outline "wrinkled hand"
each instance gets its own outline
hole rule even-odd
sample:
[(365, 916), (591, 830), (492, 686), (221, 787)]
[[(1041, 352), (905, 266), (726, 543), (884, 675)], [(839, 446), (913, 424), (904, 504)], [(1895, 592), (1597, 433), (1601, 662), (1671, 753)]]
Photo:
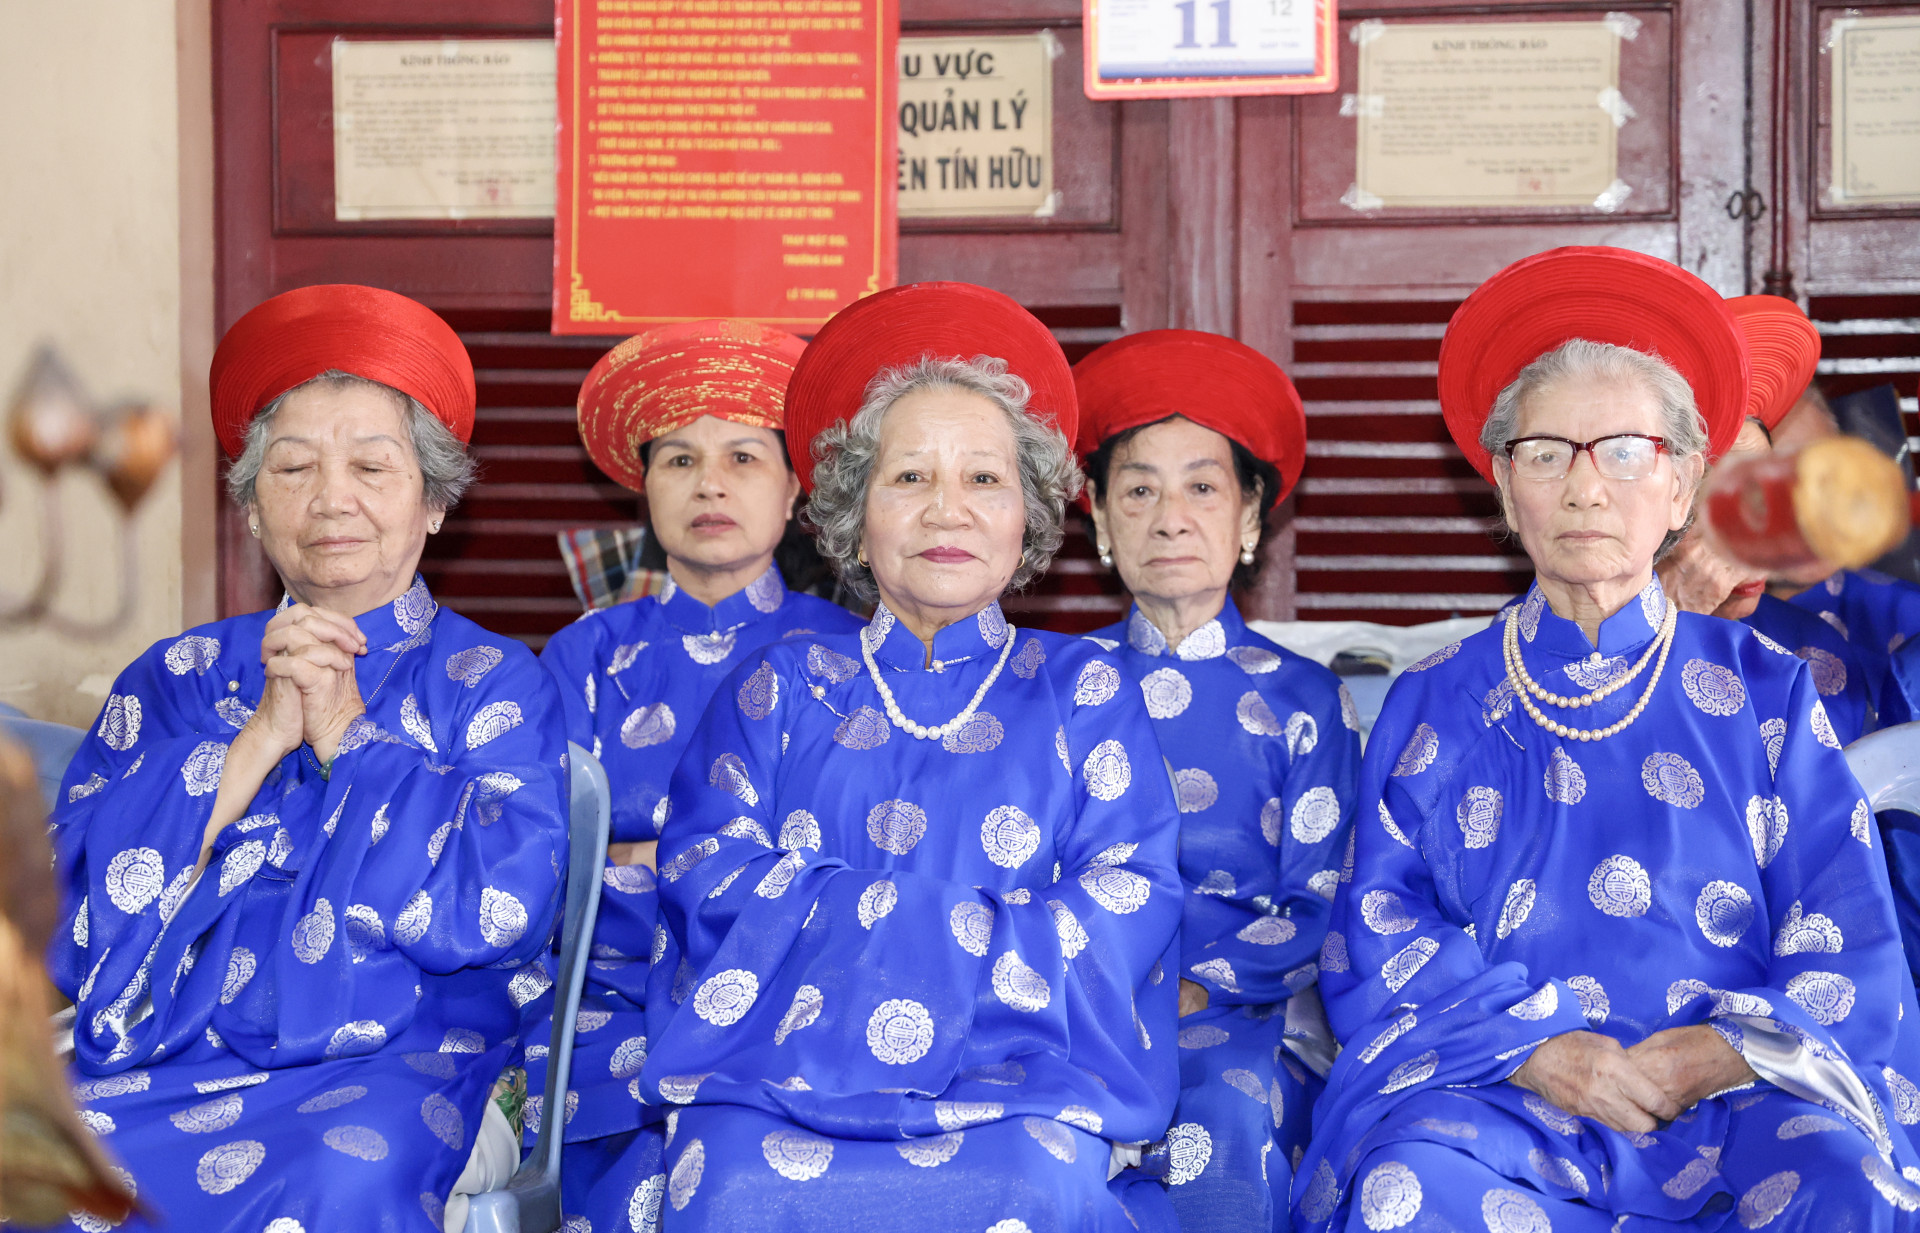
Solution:
[(1754, 571), (1733, 561), (1713, 548), (1704, 533), (1696, 529), (1682, 539), (1657, 566), (1662, 585), (1680, 610), (1700, 614), (1711, 614), (1726, 602), (1735, 587), (1755, 578)]
[(1611, 1037), (1587, 1031), (1575, 1031), (1556, 1036), (1535, 1049), (1528, 1061), (1510, 1077), (1512, 1082), (1535, 1092), (1566, 1111), (1590, 1118), (1626, 1133), (1648, 1133), (1685, 1110), (1642, 1070), (1635, 1059)]
[(609, 843), (607, 850), (607, 858), (610, 864), (621, 866), (642, 865), (648, 869), (657, 871), (656, 859), (657, 841), (636, 841), (630, 842)]
[(1205, 986), (1185, 978), (1180, 978), (1179, 985), (1178, 1016), (1183, 1017), (1207, 1009), (1209, 1002), (1209, 991)]
[(1717, 1093), (1758, 1078), (1746, 1061), (1720, 1034), (1705, 1024), (1667, 1029), (1656, 1033), (1626, 1050), (1628, 1058), (1676, 1104), (1684, 1110)]
[(277, 681), (296, 690), (300, 700), (302, 738), (320, 762), (330, 764), (350, 722), (365, 711), (355, 676), (355, 660), (368, 649), (365, 639), (351, 618), (298, 603), (272, 618), (263, 637), (262, 654), (270, 692)]

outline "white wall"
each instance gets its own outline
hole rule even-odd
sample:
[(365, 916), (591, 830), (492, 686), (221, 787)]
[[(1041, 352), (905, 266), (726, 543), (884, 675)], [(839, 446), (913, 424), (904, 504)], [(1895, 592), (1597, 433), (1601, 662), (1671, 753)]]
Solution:
[[(138, 512), (139, 607), (130, 628), (108, 641), (79, 641), (38, 629), (0, 628), (0, 699), (43, 719), (89, 724), (112, 677), (146, 645), (208, 615), (211, 569), (203, 370), (183, 385), (182, 353), (204, 354), (203, 328), (183, 330), (182, 131), (196, 177), (204, 173), (205, 27), (205, 0), (180, 0), (198, 11), (183, 15), (172, 0), (0, 0), (0, 246), (0, 392), (11, 392), (37, 343), (54, 344), (96, 399), (140, 398), (174, 413), (190, 399), (187, 439), (197, 499), (182, 503), (181, 463), (171, 464)], [(112, 499), (92, 475), (70, 475), (59, 486), (67, 527), (67, 580), (57, 606), (79, 617), (99, 617), (116, 603), (118, 572)], [(17, 594), (39, 569), (38, 481), (0, 444), (0, 588)], [(195, 217), (188, 249), (189, 321), (207, 319), (210, 242), (199, 239), (205, 220)], [(196, 178), (185, 191), (189, 212), (198, 215), (210, 195)], [(186, 108), (180, 88), (182, 33), (188, 36)], [(193, 570), (183, 572), (183, 542), (196, 546)]]

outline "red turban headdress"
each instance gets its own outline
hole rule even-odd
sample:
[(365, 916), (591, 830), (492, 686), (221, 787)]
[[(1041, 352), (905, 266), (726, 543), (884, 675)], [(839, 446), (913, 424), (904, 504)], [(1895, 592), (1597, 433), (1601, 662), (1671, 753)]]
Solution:
[(1455, 312), (1445, 332), (1439, 356), (1439, 396), (1447, 427), (1468, 461), (1491, 483), (1494, 472), (1478, 437), (1497, 395), (1530, 363), (1574, 338), (1612, 344), (1654, 355), (1673, 367), (1688, 383), (1709, 431), (1709, 461), (1729, 449), (1746, 414), (1749, 380), (1746, 346), (1726, 302), (1700, 279), (1668, 262), (1632, 251), (1608, 247), (1564, 247), (1522, 259), (1488, 279)]
[(1771, 295), (1750, 295), (1726, 300), (1747, 345), (1752, 373), (1745, 414), (1762, 422), (1769, 431), (1776, 427), (1811, 382), (1820, 357), (1821, 339), (1816, 328), (1794, 301)]
[(266, 300), (243, 315), (221, 339), (210, 369), (212, 416), (219, 442), (231, 457), (242, 451), (248, 426), (259, 411), (282, 394), (327, 371), (336, 369), (390, 386), (419, 401), (464, 443), (471, 438), (477, 396), (471, 361), (456, 332), (432, 310), (403, 295), (377, 288), (346, 283), (297, 288)]
[(1025, 379), (1031, 391), (1026, 410), (1037, 421), (1054, 425), (1071, 443), (1079, 419), (1072, 375), (1061, 348), (1045, 326), (1006, 295), (980, 286), (956, 282), (926, 282), (895, 287), (860, 299), (830, 319), (820, 330), (797, 365), (786, 398), (787, 446), (796, 471), (809, 492), (812, 488), (814, 439), (834, 422), (851, 419), (861, 406), (868, 384), (884, 369), (913, 363), (926, 355), (939, 359), (968, 359), (982, 355), (1003, 359), (1011, 373)]
[(783, 330), (743, 320), (711, 319), (662, 326), (636, 335), (617, 345), (597, 362), (580, 388), (577, 404), (579, 432), (596, 464), (613, 479), (636, 491), (643, 489), (645, 468), (638, 455), (641, 445), (706, 415), (773, 431), (784, 428), (783, 400), (805, 343)]
[(1084, 457), (1116, 434), (1177, 415), (1228, 437), (1280, 473), (1280, 492), (1266, 494), (1269, 504), (1284, 498), (1298, 480), (1303, 466), (1306, 435), (1304, 408), (1294, 385), (1277, 364), (1251, 347), (1225, 336), (1192, 330), (1164, 329), (1134, 333), (1100, 347), (1073, 367), (1081, 414), (1076, 450)]

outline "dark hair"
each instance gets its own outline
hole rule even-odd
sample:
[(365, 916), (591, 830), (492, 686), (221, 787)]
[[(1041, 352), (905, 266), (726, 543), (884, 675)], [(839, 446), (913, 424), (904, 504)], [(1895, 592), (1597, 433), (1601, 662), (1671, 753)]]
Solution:
[[(1276, 468), (1257, 457), (1237, 440), (1227, 436), (1236, 482), (1243, 497), (1257, 488), (1260, 493), (1260, 543), (1264, 543), (1266, 532), (1265, 519), (1279, 502), (1281, 478)], [(1183, 416), (1175, 414), (1119, 432), (1105, 439), (1082, 463), (1089, 485), (1089, 500), (1095, 504), (1104, 504), (1112, 458), (1117, 449), (1148, 428)], [(1258, 577), (1261, 559), (1257, 547), (1253, 565), (1236, 564), (1230, 585), (1234, 589), (1245, 589)], [(1098, 536), (1090, 518), (1088, 528), (1090, 536)]]
[[(789, 590), (807, 592), (823, 598), (835, 599), (836, 581), (833, 570), (817, 551), (812, 535), (804, 528), (797, 514), (788, 520), (783, 536), (774, 551), (774, 560)], [(664, 571), (668, 568), (667, 555), (654, 530), (649, 507), (645, 520), (646, 534), (637, 563), (640, 569)], [(792, 466), (787, 450), (784, 431), (770, 430), (778, 443), (778, 454), (783, 466), (791, 472)], [(649, 463), (653, 439), (639, 446), (638, 455), (643, 467)], [(796, 508), (803, 506), (804, 502), (796, 502)]]

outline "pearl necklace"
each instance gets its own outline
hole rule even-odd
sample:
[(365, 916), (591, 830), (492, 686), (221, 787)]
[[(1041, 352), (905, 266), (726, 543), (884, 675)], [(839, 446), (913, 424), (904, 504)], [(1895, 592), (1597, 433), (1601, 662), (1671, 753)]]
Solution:
[(874, 685), (879, 693), (890, 721), (897, 728), (920, 740), (942, 740), (950, 734), (960, 731), (974, 715), (1007, 663), (1014, 643), (1016, 630), (1009, 625), (998, 661), (961, 712), (945, 724), (931, 727), (917, 723), (906, 718), (881, 674), (867, 637), (863, 634), (860, 639), (864, 660)]
[[(1600, 729), (1577, 729), (1547, 718), (1538, 708), (1525, 685), (1531, 685), (1519, 656), (1518, 643), (1517, 616), (1508, 617), (1503, 639), (1507, 660), (1507, 678), (1527, 713), (1537, 725), (1565, 739), (1587, 742), (1602, 740), (1612, 736), (1634, 723), (1651, 700), (1668, 658), (1677, 628), (1677, 606), (1669, 599), (1663, 622), (1647, 654), (1651, 655), (1655, 645), (1659, 648), (1658, 658), (1644, 692), (1629, 712), (1619, 721)], [(1516, 669), (1522, 679), (1516, 681)]]
[[(1575, 697), (1566, 697), (1552, 693), (1537, 684), (1528, 673), (1520, 656), (1518, 636), (1511, 636), (1517, 623), (1517, 613), (1508, 617), (1508, 634), (1503, 643), (1509, 674), (1535, 698), (1560, 708), (1575, 709), (1593, 705), (1633, 682), (1652, 659), (1662, 645), (1658, 639), (1650, 643), (1638, 661), (1629, 672), (1585, 694)], [(1597, 661), (1600, 656), (1596, 650), (1594, 657)]]

